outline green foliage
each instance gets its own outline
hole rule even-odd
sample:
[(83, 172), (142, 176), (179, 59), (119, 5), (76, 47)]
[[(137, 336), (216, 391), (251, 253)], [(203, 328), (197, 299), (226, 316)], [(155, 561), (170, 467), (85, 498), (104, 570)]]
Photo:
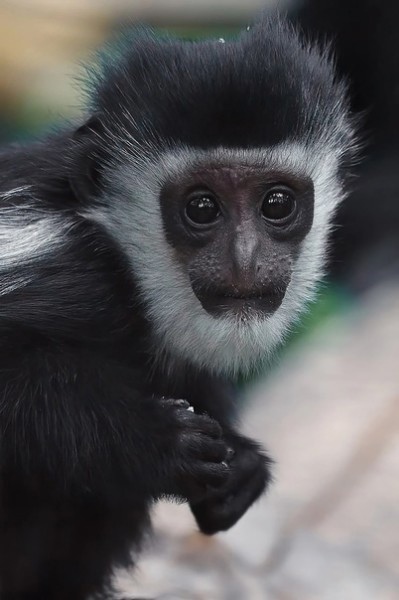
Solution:
[(194, 26), (190, 27), (184, 26), (179, 27), (175, 26), (176, 27), (162, 28), (159, 31), (164, 31), (171, 35), (175, 36), (181, 39), (193, 41), (203, 39), (216, 39), (220, 38), (227, 39), (232, 38), (242, 29), (238, 27), (228, 26), (223, 27), (211, 26)]
[(286, 346), (287, 348), (292, 344), (297, 343), (305, 338), (330, 316), (349, 307), (352, 302), (352, 298), (348, 292), (344, 288), (332, 283), (324, 283), (319, 290), (317, 301), (312, 305), (310, 310), (301, 321), (291, 335)]

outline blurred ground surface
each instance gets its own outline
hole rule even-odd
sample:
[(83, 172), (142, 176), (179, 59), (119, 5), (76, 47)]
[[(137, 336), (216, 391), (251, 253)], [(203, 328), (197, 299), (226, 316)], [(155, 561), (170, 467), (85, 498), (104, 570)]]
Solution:
[(160, 504), (155, 512), (155, 535), (135, 574), (119, 573), (119, 586), (125, 593), (166, 600), (399, 600), (399, 289), (373, 292), (357, 310), (332, 318), (308, 340), (292, 348), (272, 377), (249, 394), (251, 403), (243, 418), (243, 428), (252, 436), (262, 441), (276, 460), (275, 474), (276, 480), (269, 493), (228, 533), (206, 538), (197, 533), (193, 520), (186, 506)]

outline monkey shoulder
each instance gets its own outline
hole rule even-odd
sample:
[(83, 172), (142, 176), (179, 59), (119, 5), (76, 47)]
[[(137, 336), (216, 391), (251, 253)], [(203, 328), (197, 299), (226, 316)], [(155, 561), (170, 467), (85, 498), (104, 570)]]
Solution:
[(125, 329), (132, 317), (135, 292), (133, 280), (125, 263), (124, 256), (107, 234), (97, 225), (87, 220), (82, 214), (80, 208), (70, 201), (65, 190), (55, 190), (53, 181), (39, 185), (26, 178), (17, 177), (6, 186), (3, 178), (0, 187), (0, 328), (10, 330), (23, 327), (83, 339), (105, 336), (120, 329)]

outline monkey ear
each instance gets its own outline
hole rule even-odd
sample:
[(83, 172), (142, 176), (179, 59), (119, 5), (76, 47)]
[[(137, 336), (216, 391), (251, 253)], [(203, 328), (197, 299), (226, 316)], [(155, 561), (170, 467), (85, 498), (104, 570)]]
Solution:
[(75, 157), (69, 177), (69, 184), (76, 198), (83, 201), (92, 198), (97, 195), (101, 187), (100, 144), (103, 136), (104, 128), (99, 115), (95, 115), (76, 130), (73, 135), (73, 140), (76, 150), (74, 154)]

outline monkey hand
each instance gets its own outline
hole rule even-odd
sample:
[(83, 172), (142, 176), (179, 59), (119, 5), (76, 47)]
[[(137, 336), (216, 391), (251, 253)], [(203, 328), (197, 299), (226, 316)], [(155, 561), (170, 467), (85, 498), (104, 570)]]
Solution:
[(167, 450), (165, 458), (172, 470), (169, 483), (164, 493), (181, 496), (191, 502), (198, 502), (209, 494), (209, 490), (217, 490), (222, 488), (226, 485), (230, 475), (230, 468), (227, 463), (228, 453), (228, 447), (223, 438), (223, 432), (218, 422), (207, 415), (195, 413), (186, 400), (167, 399), (163, 398), (161, 402), (169, 414), (171, 427), (169, 431), (170, 439), (170, 446)]
[(235, 434), (226, 437), (229, 448), (227, 461), (229, 465), (229, 474), (225, 482), (216, 489), (208, 493), (207, 497), (197, 502), (190, 502), (191, 509), (202, 532), (209, 535), (229, 529), (239, 520), (251, 505), (263, 492), (271, 478), (269, 467), (271, 462), (260, 450), (257, 444), (246, 438)]

